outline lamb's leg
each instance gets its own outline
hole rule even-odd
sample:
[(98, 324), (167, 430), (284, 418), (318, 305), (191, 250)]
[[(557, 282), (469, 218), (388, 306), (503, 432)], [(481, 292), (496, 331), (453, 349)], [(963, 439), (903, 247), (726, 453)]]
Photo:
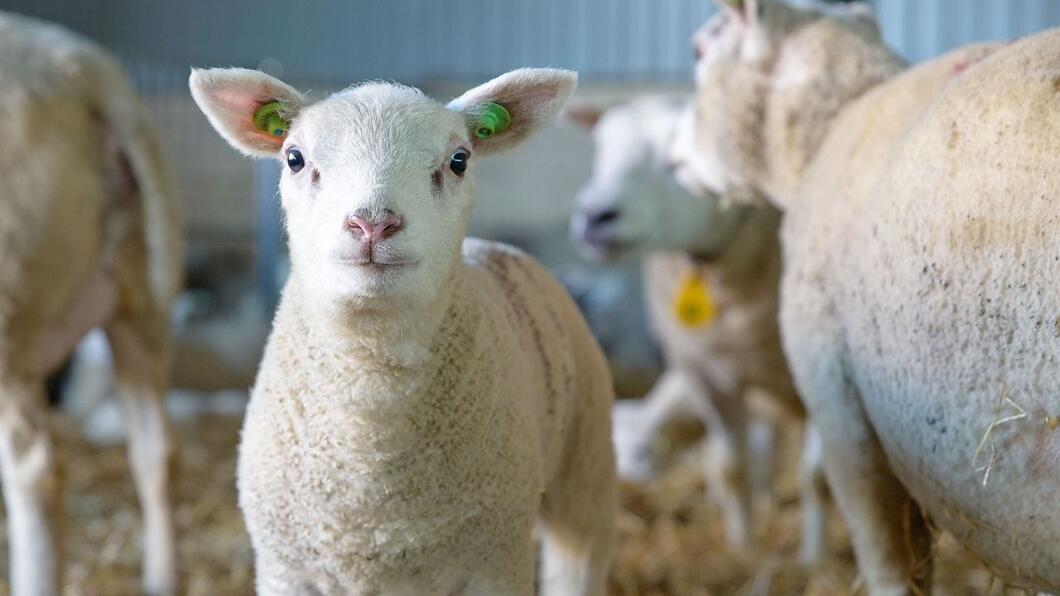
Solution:
[(733, 546), (743, 546), (749, 543), (751, 535), (751, 507), (752, 495), (749, 471), (748, 410), (742, 392), (735, 392), (731, 395), (719, 396), (706, 402), (711, 408), (707, 421), (708, 436), (704, 461), (708, 489), (721, 509), (727, 541)]
[(653, 446), (666, 425), (673, 421), (681, 419), (701, 419), (703, 415), (705, 396), (691, 373), (678, 368), (668, 368), (642, 401), (621, 401), (614, 404), (613, 411), (614, 442), (619, 475), (627, 480), (642, 481), (649, 479), (658, 471), (659, 465)]
[[(618, 499), (609, 428), (599, 422), (606, 419), (605, 412), (583, 412), (568, 438), (568, 447), (559, 473), (547, 488), (542, 505), (541, 518), (542, 552), (540, 594), (544, 596), (603, 596), (611, 562), (615, 537), (614, 521), (617, 514)], [(603, 410), (610, 401), (609, 397), (593, 405)]]
[(803, 563), (808, 566), (814, 565), (822, 559), (826, 551), (827, 507), (830, 495), (822, 465), (823, 449), (820, 436), (812, 424), (807, 422), (805, 442), (802, 454), (800, 481), (800, 494), (802, 517), (802, 531), (800, 551), (800, 557)]
[(774, 463), (776, 448), (776, 431), (777, 421), (761, 416), (753, 416), (750, 423), (748, 436), (750, 455), (750, 485), (755, 502), (756, 510), (771, 512), (775, 504), (773, 484), (775, 474)]
[[(887, 460), (863, 409), (858, 392), (846, 379), (838, 352), (830, 348), (839, 342), (821, 342), (819, 327), (807, 331), (802, 326), (785, 326), (789, 358), (796, 381), (810, 413), (812, 423), (820, 434), (825, 474), (840, 509), (848, 523), (859, 566), (872, 596), (920, 595), (929, 593), (931, 568), (930, 536), (918, 506), (890, 470)], [(805, 324), (812, 325), (812, 321), (804, 318)]]
[(165, 345), (159, 338), (165, 335), (157, 329), (166, 322), (155, 317), (150, 322), (123, 320), (112, 322), (106, 329), (114, 353), (115, 373), (119, 395), (125, 410), (128, 433), (128, 455), (143, 514), (144, 575), (143, 579), (145, 592), (156, 595), (169, 595), (177, 592), (176, 556), (172, 515), (169, 497), (171, 446), (165, 416), (165, 395), (167, 379), (167, 355)]
[(41, 387), (34, 384), (15, 384), (6, 381), (0, 387), (0, 467), (8, 524), (12, 595), (17, 596), (50, 596), (58, 594), (60, 558), (57, 538), (59, 534), (57, 522), (61, 495), (59, 479), (46, 423), (46, 411)]

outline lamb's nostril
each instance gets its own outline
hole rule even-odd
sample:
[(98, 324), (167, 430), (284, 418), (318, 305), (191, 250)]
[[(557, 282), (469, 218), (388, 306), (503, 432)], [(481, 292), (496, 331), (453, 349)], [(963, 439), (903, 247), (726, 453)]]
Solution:
[(393, 236), (403, 229), (404, 225), (403, 219), (395, 215), (390, 215), (375, 226), (377, 235), (379, 239), (385, 239)]
[(379, 221), (371, 222), (359, 216), (352, 215), (346, 218), (344, 228), (360, 241), (379, 242), (391, 237), (403, 229), (404, 223), (401, 217), (394, 215), (389, 215)]
[(344, 228), (356, 238), (371, 238), (373, 233), (374, 226), (365, 219), (358, 216), (348, 216), (345, 221)]
[(588, 217), (589, 224), (593, 226), (602, 225), (614, 222), (620, 217), (620, 212), (616, 209), (609, 209), (591, 214)]

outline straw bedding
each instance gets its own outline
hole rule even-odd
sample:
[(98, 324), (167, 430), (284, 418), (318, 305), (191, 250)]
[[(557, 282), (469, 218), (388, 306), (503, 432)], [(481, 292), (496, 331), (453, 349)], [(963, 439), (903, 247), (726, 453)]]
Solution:
[[(685, 451), (662, 477), (648, 487), (623, 486), (623, 507), (618, 520), (620, 541), (610, 589), (611, 596), (803, 595), (818, 596), (862, 594), (844, 527), (833, 507), (829, 528), (830, 554), (826, 562), (809, 573), (798, 564), (799, 509), (796, 499), (798, 432), (789, 430), (781, 437), (776, 496), (772, 503), (758, 503), (756, 548), (739, 551), (725, 547), (719, 512), (704, 497), (703, 480), (695, 450)], [(179, 546), (185, 593), (196, 596), (233, 596), (253, 593), (252, 557), (249, 542), (235, 504), (234, 470), (240, 420), (230, 417), (209, 417), (177, 428), (180, 444), (175, 492)], [(56, 419), (54, 426), (65, 477), (66, 524), (64, 531), (66, 596), (139, 594), (138, 510), (123, 447), (100, 448), (87, 444), (69, 422)], [(949, 587), (936, 593), (957, 595), (986, 593), (991, 576), (960, 554), (953, 538), (941, 535), (936, 576)], [(6, 543), (0, 553), (0, 578), (6, 578)], [(1004, 594), (997, 581), (988, 593)], [(0, 579), (0, 595), (9, 593), (4, 579)]]

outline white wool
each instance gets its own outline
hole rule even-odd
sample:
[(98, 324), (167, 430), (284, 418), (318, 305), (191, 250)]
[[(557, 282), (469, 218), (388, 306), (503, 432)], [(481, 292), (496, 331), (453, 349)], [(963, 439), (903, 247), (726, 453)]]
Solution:
[[(824, 461), (836, 498), (850, 526), (858, 560), (870, 594), (909, 593), (930, 584), (931, 536), (926, 519), (951, 532), (994, 573), (1011, 585), (1052, 592), (1060, 589), (1060, 524), (1054, 515), (1060, 438), (1048, 422), (1060, 410), (1056, 312), (1060, 312), (1052, 282), (1058, 275), (1055, 198), (1060, 191), (1055, 165), (1060, 128), (1056, 109), (1060, 33), (1050, 31), (1009, 44), (966, 47), (902, 73), (874, 33), (859, 32), (818, 13), (803, 13), (801, 28), (771, 28), (778, 58), (768, 79), (787, 85), (746, 85), (749, 79), (762, 81), (762, 65), (733, 62), (699, 65), (703, 81), (697, 118), (697, 151), (748, 158), (728, 162), (747, 185), (766, 191), (785, 208), (781, 324), (786, 352), (802, 396), (821, 435)], [(741, 113), (749, 105), (763, 109), (771, 125), (743, 128), (744, 135), (725, 140), (711, 114)], [(769, 3), (778, 13), (792, 9)]]
[[(575, 85), (571, 72), (519, 70), (472, 90), (445, 108), (412, 88), (376, 83), (357, 85), (309, 106), (285, 85), (260, 73), (232, 69), (193, 72), (190, 86), (199, 105), (230, 142), (248, 154), (304, 157), (303, 169), (286, 167), (280, 184), (293, 265), (250, 402), (241, 444), (238, 475), (240, 502), (255, 549), (259, 594), (530, 594), (534, 584), (533, 526), (540, 522), (543, 532), (542, 588), (547, 594), (602, 595), (612, 546), (616, 498), (608, 413), (613, 395), (605, 360), (572, 301), (538, 264), (512, 248), (462, 238), (474, 194), (475, 156), (513, 145), (553, 117)], [(269, 138), (250, 128), (248, 114), (274, 97), (282, 97), (291, 124), (284, 138)], [(484, 140), (469, 134), (485, 101), (502, 104), (512, 117), (512, 127)], [(350, 221), (401, 221), (400, 231), (370, 246), (350, 229)], [(463, 176), (449, 167), (452, 156), (472, 154)]]

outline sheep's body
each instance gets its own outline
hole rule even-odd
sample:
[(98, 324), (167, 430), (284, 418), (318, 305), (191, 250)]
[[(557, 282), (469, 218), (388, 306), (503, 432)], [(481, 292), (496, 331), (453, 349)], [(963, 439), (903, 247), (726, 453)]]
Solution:
[[(710, 456), (705, 465), (709, 487), (723, 509), (727, 536), (733, 544), (744, 544), (752, 537), (751, 510), (753, 491), (767, 497), (770, 490), (774, 426), (785, 421), (796, 422), (805, 416), (782, 350), (777, 318), (780, 274), (779, 212), (764, 205), (752, 211), (728, 250), (710, 263), (699, 262), (685, 253), (656, 253), (646, 256), (643, 267), (646, 305), (652, 328), (663, 352), (667, 369), (635, 413), (616, 417), (616, 425), (623, 421), (637, 428), (635, 444), (624, 447), (634, 455), (650, 455), (654, 436), (668, 419), (681, 414), (697, 416), (708, 427)], [(826, 493), (813, 451), (806, 453), (802, 492), (805, 521), (803, 556), (807, 561), (816, 559), (824, 548), (822, 499)], [(685, 284), (694, 276), (708, 288), (717, 314), (709, 324), (694, 327), (678, 319), (674, 305)], [(757, 396), (763, 398), (757, 403), (748, 402)]]
[[(786, 210), (782, 234), (786, 267), (782, 282), (781, 326), (786, 351), (801, 394), (822, 436), (826, 472), (852, 532), (858, 558), (871, 594), (917, 594), (929, 584), (931, 538), (917, 504), (1001, 577), (1014, 584), (1053, 592), (1060, 588), (1060, 518), (1058, 514), (1060, 435), (1054, 422), (1060, 409), (1056, 320), (1060, 304), (1050, 283), (1060, 271), (1055, 232), (1060, 178), (1053, 163), (1060, 146), (1057, 87), (1060, 76), (1060, 33), (1051, 31), (1004, 46), (990, 45), (964, 48), (902, 74), (877, 37), (854, 33), (830, 19), (803, 18), (805, 26), (785, 30), (776, 16), (791, 10), (768, 2), (764, 19), (777, 60), (771, 73), (747, 64), (729, 71), (726, 59), (698, 66), (704, 90), (700, 113), (723, 122), (730, 108), (716, 99), (728, 92), (734, 104), (765, 106), (766, 121), (788, 125), (744, 128), (752, 142), (733, 148), (703, 120), (696, 131), (707, 162), (721, 157), (727, 179), (766, 189)], [(753, 93), (732, 74), (742, 72), (750, 80), (773, 81)], [(785, 135), (791, 131), (820, 131), (813, 135)]]
[[(1054, 161), (1060, 149), (1056, 82), (1060, 76), (1060, 34), (1052, 31), (1002, 49), (992, 45), (964, 49), (913, 70), (882, 86), (843, 112), (810, 169), (784, 232), (791, 270), (786, 278), (783, 320), (794, 364), (803, 370), (805, 382), (817, 385), (815, 412), (836, 411), (834, 400), (857, 400), (896, 477), (939, 526), (949, 530), (1008, 581), (1051, 591), (1060, 590), (1060, 475), (1060, 434), (1046, 424), (1047, 417), (1060, 415), (1060, 346), (1056, 339), (1060, 303), (1053, 282), (1060, 274), (1056, 201), (1060, 185)], [(838, 359), (852, 384), (849, 398), (837, 394), (828, 381), (809, 374), (824, 355)], [(1027, 415), (990, 429), (993, 423), (1021, 411)], [(832, 424), (844, 424), (844, 415), (833, 415)]]
[(503, 246), (468, 240), (447, 308), (423, 364), (406, 369), (373, 366), (348, 356), (340, 323), (324, 328), (292, 284), (286, 289), (247, 414), (239, 466), (240, 501), (259, 557), (259, 588), (264, 593), (290, 594), (311, 588), (330, 594), (530, 594), (534, 568), (532, 527), (542, 511), (547, 540), (565, 542), (574, 526), (607, 527), (615, 508), (606, 419), (612, 396), (606, 364), (573, 303), (543, 269), (527, 257)]
[[(724, 512), (727, 538), (734, 544), (744, 544), (752, 537), (751, 517), (752, 488), (765, 497), (770, 494), (773, 426), (805, 417), (782, 351), (777, 317), (780, 273), (779, 211), (762, 201), (753, 206), (727, 204), (711, 193), (690, 192), (675, 180), (670, 164), (672, 153), (689, 141), (687, 101), (645, 95), (602, 111), (587, 105), (572, 110), (572, 119), (593, 126), (596, 148), (593, 178), (579, 194), (571, 228), (576, 241), (588, 254), (644, 254), (643, 270), (646, 306), (653, 332), (663, 350), (666, 370), (643, 401), (620, 402), (615, 406), (614, 421), (619, 473), (632, 480), (645, 480), (658, 470), (660, 455), (653, 449), (665, 424), (678, 417), (698, 418), (708, 429), (709, 445), (707, 465), (708, 485)], [(811, 432), (804, 463), (803, 484), (804, 514), (803, 557), (815, 560), (823, 550), (823, 501), (825, 491)], [(707, 287), (716, 315), (702, 324), (682, 321), (676, 310), (678, 298), (693, 277)], [(750, 403), (758, 395), (766, 399)]]
[(117, 354), (122, 388), (130, 418), (130, 457), (145, 511), (146, 586), (165, 594), (175, 589), (171, 522), (165, 493), (167, 445), (160, 401), (165, 388), (168, 305), (180, 283), (181, 243), (174, 218), (175, 197), (139, 103), (114, 60), (93, 45), (60, 28), (0, 12), (0, 106), (6, 138), (0, 153), (7, 188), (0, 203), (0, 450), (7, 511), (10, 518), (13, 585), (16, 594), (49, 594), (58, 592), (58, 557), (50, 526), (59, 494), (46, 427), (43, 381), (70, 353), (80, 338), (95, 326), (105, 327)]

